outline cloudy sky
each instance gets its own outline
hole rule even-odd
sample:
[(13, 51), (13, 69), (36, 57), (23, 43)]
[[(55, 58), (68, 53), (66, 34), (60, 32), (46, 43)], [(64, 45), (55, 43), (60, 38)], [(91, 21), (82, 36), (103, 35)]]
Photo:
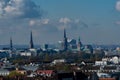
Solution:
[(63, 29), (66, 28), (67, 33), (67, 37), (71, 39), (72, 38), (76, 39), (80, 36), (83, 43), (86, 44), (120, 44), (120, 0), (70, 0), (0, 0), (0, 44), (9, 44), (9, 38), (12, 37), (13, 39), (13, 43), (16, 44), (29, 44), (30, 35), (30, 31), (34, 32), (33, 33), (34, 43), (36, 44), (53, 43), (57, 43), (58, 41), (63, 39)]

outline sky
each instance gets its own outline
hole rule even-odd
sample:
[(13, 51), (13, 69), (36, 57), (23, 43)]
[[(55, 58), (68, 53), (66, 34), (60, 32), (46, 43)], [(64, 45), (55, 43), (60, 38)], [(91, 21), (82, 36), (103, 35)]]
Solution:
[(13, 43), (16, 44), (29, 44), (30, 38), (30, 33), (32, 30), (33, 34), (33, 38), (34, 44), (38, 44), (36, 45), (47, 43), (56, 43), (61, 40), (63, 40), (63, 30), (65, 27), (67, 34), (67, 38), (70, 39), (74, 39), (78, 40), (79, 36), (80, 37), (83, 44), (120, 44), (120, 0), (0, 0), (0, 45), (9, 44), (10, 37), (14, 38), (13, 39)]

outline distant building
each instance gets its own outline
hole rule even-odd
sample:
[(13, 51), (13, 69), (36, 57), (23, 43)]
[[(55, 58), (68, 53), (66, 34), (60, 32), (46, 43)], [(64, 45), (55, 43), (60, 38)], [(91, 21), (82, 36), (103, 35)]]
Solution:
[(66, 72), (64, 73), (58, 73), (58, 80), (89, 80), (87, 78), (89, 77), (84, 74), (85, 73), (79, 72), (67, 72), (69, 73)]
[(0, 76), (8, 76), (10, 73), (11, 72), (6, 69), (0, 69)]
[(80, 51), (84, 48), (83, 47), (82, 43), (79, 36), (77, 47), (78, 51)]
[(90, 75), (90, 79), (88, 80), (99, 80), (99, 78), (96, 72), (95, 72)]
[(38, 52), (37, 54), (37, 49), (33, 49), (32, 47), (32, 49), (20, 51), (18, 52), (20, 56), (37, 56)]
[(46, 51), (47, 49), (48, 51), (48, 44), (45, 44), (44, 46)]
[(60, 63), (64, 63), (68, 62), (64, 59), (57, 59), (52, 62), (54, 64)]
[(10, 49), (12, 52), (13, 48), (12, 37), (10, 37)]
[(63, 46), (63, 50), (66, 51), (68, 50), (68, 43), (66, 34), (66, 30), (64, 28), (64, 35)]
[(95, 65), (107, 65), (107, 61), (95, 61)]
[(86, 45), (84, 49), (82, 50), (86, 53), (93, 53), (93, 49), (92, 45)]
[[(72, 50), (77, 49), (77, 44), (75, 39), (67, 39), (67, 50)], [(63, 41), (59, 41), (58, 44), (60, 46), (58, 46), (61, 51), (61, 49), (65, 51), (66, 51), (65, 48), (65, 44), (64, 46), (65, 42)], [(62, 47), (61, 48), (61, 46), (62, 46)]]
[(110, 74), (104, 73), (97, 73), (98, 77), (101, 78), (110, 78), (111, 77)]
[(24, 51), (26, 52), (22, 52), (21, 51), (20, 56), (32, 56), (32, 53), (30, 52), (28, 52)]
[(29, 49), (29, 51), (32, 55), (33, 56), (37, 56), (37, 50), (33, 48), (34, 49)]
[(117, 80), (114, 78), (112, 78), (110, 74), (106, 73), (97, 73), (97, 74), (99, 78), (99, 80)]
[(50, 77), (54, 75), (56, 73), (52, 70), (36, 70), (37, 75), (40, 75), (44, 77)]
[(21, 74), (26, 75), (27, 73), (27, 71), (23, 68), (16, 68), (16, 72), (17, 72)]
[(114, 64), (118, 64), (120, 62), (119, 57), (116, 56), (111, 59), (111, 60)]
[(30, 48), (34, 48), (33, 39), (32, 32), (31, 30), (30, 39)]
[(76, 40), (74, 39), (69, 39), (67, 40), (68, 44), (68, 47), (70, 50), (75, 49), (77, 49)]
[(0, 50), (0, 58), (5, 58), (10, 56), (10, 54), (8, 50)]
[(28, 71), (30, 71), (35, 72), (39, 67), (39, 65), (38, 64), (34, 64), (30, 63), (29, 65), (25, 65), (21, 67), (25, 69)]

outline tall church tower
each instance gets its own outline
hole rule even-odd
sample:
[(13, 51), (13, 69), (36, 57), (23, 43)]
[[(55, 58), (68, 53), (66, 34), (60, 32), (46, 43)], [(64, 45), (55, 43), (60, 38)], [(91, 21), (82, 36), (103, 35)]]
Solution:
[(80, 39), (80, 38), (79, 36), (77, 48), (79, 52), (80, 51), (82, 50), (82, 43)]
[(34, 48), (33, 39), (32, 35), (32, 31), (31, 30), (30, 37), (30, 48)]
[(68, 49), (68, 44), (66, 34), (66, 30), (64, 28), (64, 39), (63, 43), (64, 51), (67, 51)]
[(10, 37), (10, 50), (14, 50), (13, 49), (12, 37)]

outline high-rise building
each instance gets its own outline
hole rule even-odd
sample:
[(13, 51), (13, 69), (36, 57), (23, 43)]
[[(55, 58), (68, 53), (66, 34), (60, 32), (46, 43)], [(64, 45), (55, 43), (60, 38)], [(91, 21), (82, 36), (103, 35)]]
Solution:
[(85, 46), (83, 50), (85, 53), (93, 53), (93, 49), (92, 45), (85, 45)]
[(71, 49), (76, 49), (77, 48), (76, 41), (75, 39), (69, 39), (67, 40), (68, 42), (68, 49), (73, 50)]
[(63, 46), (63, 50), (66, 51), (68, 50), (68, 44), (66, 34), (66, 30), (64, 28), (64, 37)]
[(34, 48), (33, 39), (32, 35), (32, 31), (31, 30), (30, 37), (30, 48)]
[(10, 50), (14, 50), (13, 49), (12, 37), (10, 37)]

